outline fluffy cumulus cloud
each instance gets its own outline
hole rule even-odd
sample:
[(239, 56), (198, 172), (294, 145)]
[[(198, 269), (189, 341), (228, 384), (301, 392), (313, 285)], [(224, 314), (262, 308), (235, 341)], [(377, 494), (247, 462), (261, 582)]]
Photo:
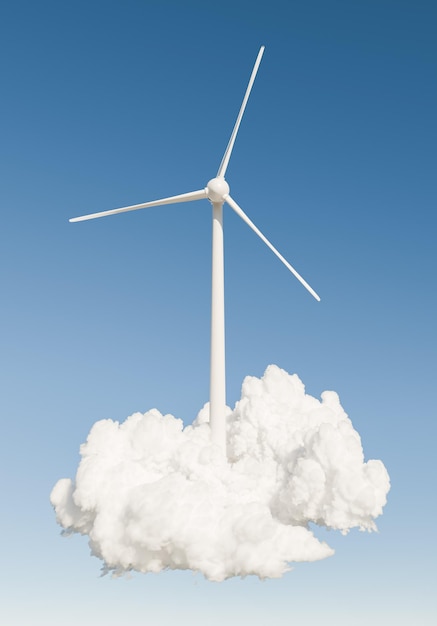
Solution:
[(337, 393), (324, 391), (320, 401), (306, 394), (301, 380), (272, 364), (261, 379), (248, 376), (243, 383), (241, 399), (227, 417), (227, 462), (211, 444), (207, 404), (190, 427), (183, 427), (182, 421), (153, 409), (144, 414), (135, 413), (121, 423), (103, 419), (94, 425), (81, 449), (81, 460), (75, 480), (61, 478), (52, 490), (51, 499), (59, 524), (67, 531), (88, 535), (92, 553), (103, 561), (105, 570), (120, 574), (126, 571), (158, 572), (164, 569), (189, 569), (203, 573), (209, 580), (220, 581), (232, 576), (280, 577), (293, 562), (318, 560), (333, 554), (333, 550), (315, 537), (309, 528), (310, 522), (346, 533), (353, 527), (370, 531), (376, 529), (374, 519), (381, 514), (390, 485), (386, 469), (380, 460), (365, 461), (359, 435), (341, 406)]

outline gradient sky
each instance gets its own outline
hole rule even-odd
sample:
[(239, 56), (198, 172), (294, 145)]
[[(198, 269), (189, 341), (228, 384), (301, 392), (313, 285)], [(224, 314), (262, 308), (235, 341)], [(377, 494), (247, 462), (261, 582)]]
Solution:
[[(191, 0), (21, 1), (3, 3), (0, 9), (1, 118), (0, 144), (1, 366), (2, 474), (2, 549), (0, 622), (9, 626), (153, 624), (269, 624), (430, 626), (436, 622), (435, 458), (436, 424), (436, 129), (437, 5), (430, 0), (270, 0), (266, 2)], [(235, 405), (245, 375), (261, 376), (270, 362), (300, 376), (312, 396), (333, 388), (361, 436), (366, 458), (382, 459), (391, 475), (392, 489), (377, 534), (327, 534), (337, 554), (322, 562), (298, 565), (280, 580), (236, 579), (217, 585), (187, 571), (120, 579), (100, 578), (100, 561), (90, 557), (86, 538), (61, 539), (48, 496), (58, 478), (75, 476), (79, 448), (96, 419), (124, 420), (131, 413), (157, 407), (190, 423), (208, 398), (210, 287), (210, 205), (206, 202), (153, 209), (80, 224), (69, 224), (67, 218), (198, 189), (215, 175), (235, 120), (258, 49), (264, 43), (265, 52), (227, 172), (233, 198), (323, 298), (318, 304), (228, 207), (225, 211), (225, 235), (228, 405)]]

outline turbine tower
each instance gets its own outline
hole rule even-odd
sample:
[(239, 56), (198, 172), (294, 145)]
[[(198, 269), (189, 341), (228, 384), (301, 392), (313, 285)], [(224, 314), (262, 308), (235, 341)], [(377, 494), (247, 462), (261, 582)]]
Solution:
[(78, 222), (141, 209), (177, 203), (208, 199), (212, 205), (212, 283), (211, 328), (210, 379), (210, 423), (212, 443), (218, 446), (226, 456), (226, 423), (225, 416), (226, 404), (225, 381), (225, 329), (224, 306), (224, 265), (223, 242), (223, 206), (226, 202), (247, 225), (251, 228), (310, 293), (316, 300), (320, 301), (319, 296), (293, 267), (288, 262), (254, 224), (230, 195), (230, 188), (225, 179), (225, 175), (242, 118), (265, 48), (262, 45), (257, 56), (239, 113), (228, 144), (216, 176), (207, 183), (206, 187), (200, 190), (153, 201), (86, 215), (70, 219), (69, 222)]

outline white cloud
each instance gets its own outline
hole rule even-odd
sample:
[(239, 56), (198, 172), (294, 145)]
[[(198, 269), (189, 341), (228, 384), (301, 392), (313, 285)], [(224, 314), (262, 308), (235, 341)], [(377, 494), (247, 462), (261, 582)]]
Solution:
[(58, 480), (50, 496), (58, 521), (65, 530), (88, 535), (92, 552), (104, 562), (104, 569), (120, 573), (132, 569), (142, 572), (158, 572), (166, 568), (200, 570), (209, 580), (220, 581), (232, 576), (257, 575), (261, 578), (282, 576), (292, 562), (318, 560), (333, 554), (333, 550), (315, 537), (308, 527), (309, 521), (345, 532), (354, 527), (364, 530), (376, 530), (374, 519), (381, 514), (390, 485), (387, 471), (380, 460), (364, 461), (360, 437), (342, 408), (335, 392), (324, 392), (320, 401), (306, 394), (299, 378), (271, 364), (262, 378), (247, 377), (243, 383), (241, 399), (228, 415), (227, 436), (228, 463), (211, 444), (206, 404), (192, 425), (184, 428), (182, 421), (153, 409), (144, 414), (135, 413), (120, 424), (111, 420), (101, 420), (94, 425), (81, 449), (82, 459), (74, 482), (69, 479)]

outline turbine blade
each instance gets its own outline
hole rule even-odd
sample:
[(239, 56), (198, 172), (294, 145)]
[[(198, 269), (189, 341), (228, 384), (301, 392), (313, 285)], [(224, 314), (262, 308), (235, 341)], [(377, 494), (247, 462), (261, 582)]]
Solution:
[(221, 163), (216, 177), (225, 177), (226, 170), (231, 156), (232, 151), (239, 128), (245, 109), (262, 57), (265, 47), (261, 46), (254, 66), (252, 72), (246, 91), (238, 116), (233, 130), (228, 144)]
[(69, 219), (70, 222), (76, 222), (88, 220), (107, 216), (125, 212), (134, 211), (139, 209), (148, 208), (169, 204), (194, 201), (207, 198), (207, 193), (205, 189), (187, 193), (149, 202), (140, 204), (123, 207), (73, 218)]
[(287, 268), (301, 283), (311, 294), (317, 301), (320, 301), (320, 297), (303, 278), (288, 262), (269, 241), (254, 224), (235, 201), (229, 195), (225, 196), (225, 200), (229, 205), (239, 216), (261, 239), (273, 252), (282, 262)]

